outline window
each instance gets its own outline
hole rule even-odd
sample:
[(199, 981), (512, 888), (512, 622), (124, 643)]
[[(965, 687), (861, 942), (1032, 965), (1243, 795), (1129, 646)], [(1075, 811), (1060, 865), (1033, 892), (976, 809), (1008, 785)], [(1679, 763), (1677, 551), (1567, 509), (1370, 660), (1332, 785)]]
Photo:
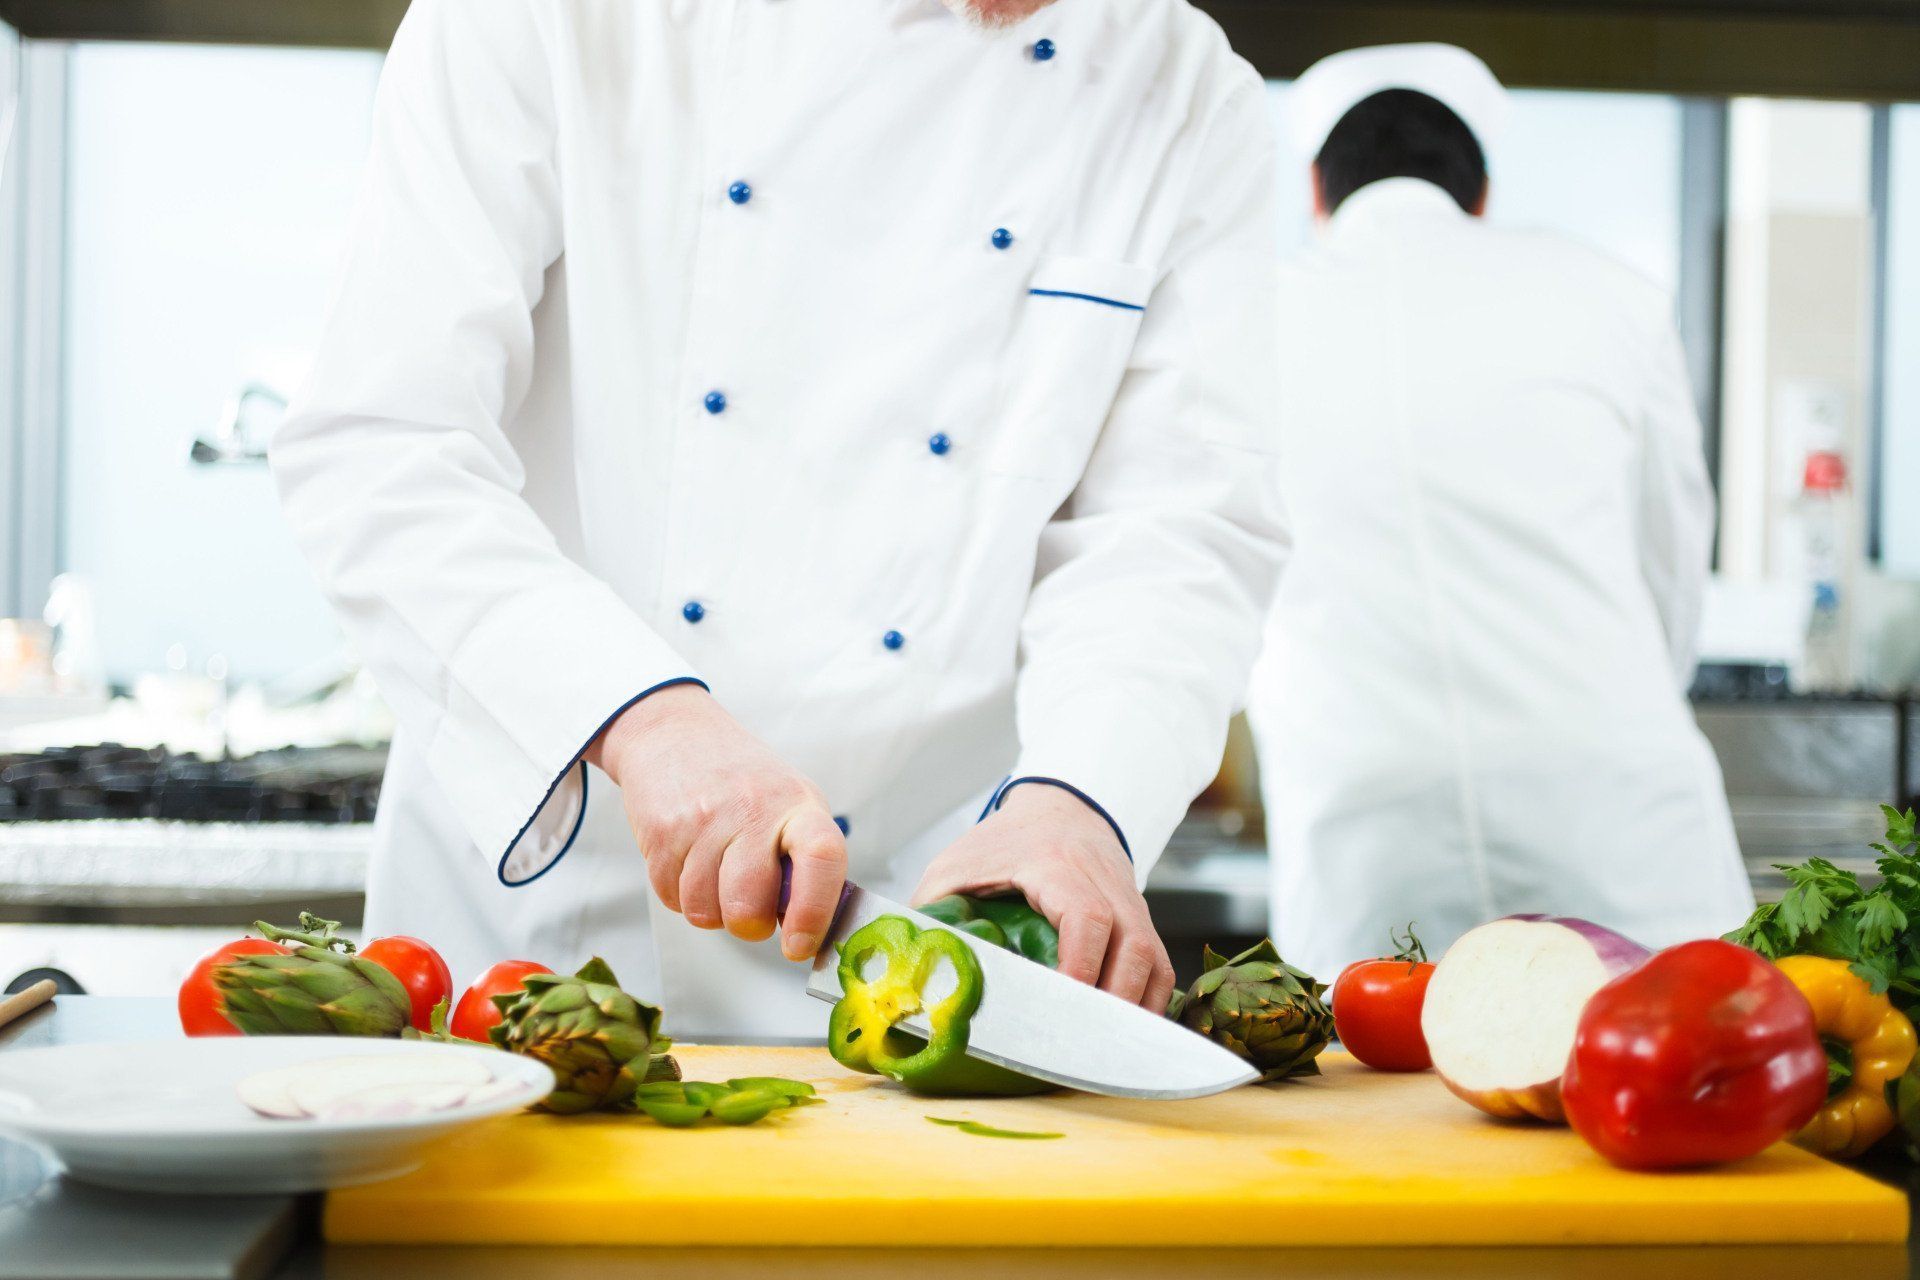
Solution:
[[(1616, 256), (1674, 293), (1681, 280), (1681, 180), (1682, 104), (1679, 98), (1640, 94), (1516, 90), (1508, 133), (1489, 158), (1490, 181), (1489, 218), (1495, 222), (1546, 227), (1566, 232)], [(1286, 152), (1281, 165), (1282, 244), (1288, 250), (1307, 245), (1311, 236), (1311, 191), (1305, 163)], [(1286, 81), (1269, 81), (1269, 107), (1276, 129), (1283, 127)]]
[(1920, 579), (1920, 502), (1915, 501), (1914, 477), (1920, 477), (1920, 105), (1898, 105), (1890, 110), (1885, 155), (1884, 259), (1881, 278), (1883, 326), (1880, 335), (1880, 482), (1877, 493), (1881, 565), (1888, 574), (1905, 579)]
[(197, 465), (189, 461), (190, 442), (213, 432), (225, 403), (247, 382), (293, 392), (316, 344), (365, 150), (380, 55), (366, 52), (91, 44), (75, 46), (69, 55), (64, 421), (58, 562), (94, 586), (106, 671), (115, 680), (158, 667), (176, 643), (196, 666), (219, 652), (237, 675), (270, 677), (331, 653), (339, 632), (287, 536), (265, 465)]
[(1550, 227), (1570, 234), (1612, 254), (1674, 294), (1681, 279), (1681, 101), (1676, 98), (1649, 95), (1538, 91), (1517, 91), (1508, 134), (1489, 162), (1491, 177), (1489, 216), (1499, 222)]

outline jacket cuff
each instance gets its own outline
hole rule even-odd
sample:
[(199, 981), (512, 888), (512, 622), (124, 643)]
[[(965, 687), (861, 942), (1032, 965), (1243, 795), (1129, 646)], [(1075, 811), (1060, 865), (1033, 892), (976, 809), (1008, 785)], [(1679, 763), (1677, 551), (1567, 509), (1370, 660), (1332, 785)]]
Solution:
[(584, 820), (589, 782), (584, 753), (594, 740), (626, 710), (658, 690), (687, 683), (707, 690), (705, 681), (685, 675), (657, 683), (619, 706), (581, 745), (572, 763), (554, 781), (538, 809), (531, 815), (498, 860), (495, 874), (504, 886), (515, 888), (531, 883), (550, 871), (573, 846)]
[[(548, 589), (519, 593), (485, 613), (445, 665), (444, 707), (437, 716), (425, 751), (429, 768), (475, 846), (493, 862), (503, 883), (524, 884), (550, 867), (570, 846), (586, 802), (582, 754), (608, 723), (639, 698), (675, 683), (698, 681), (688, 664), (603, 583), (577, 579)], [(407, 707), (395, 707), (405, 722)]]
[(1077, 787), (1061, 779), (1041, 776), (1009, 776), (996, 788), (976, 822), (983, 821), (991, 814), (1001, 808), (1008, 793), (1016, 787), (1028, 784), (1046, 785), (1066, 791), (1082, 802), (1107, 823), (1112, 830), (1129, 862), (1133, 863), (1133, 854), (1124, 830), (1110, 813), (1098, 802)]
[(1133, 863), (1136, 885), (1142, 888), (1193, 798), (1218, 771), (1218, 751), (1203, 761), (1202, 737), (1190, 726), (1164, 724), (1148, 701), (1111, 688), (1100, 690), (1030, 692), (1021, 709), (1022, 748), (1010, 779), (1044, 779), (1080, 795), (1116, 829)]

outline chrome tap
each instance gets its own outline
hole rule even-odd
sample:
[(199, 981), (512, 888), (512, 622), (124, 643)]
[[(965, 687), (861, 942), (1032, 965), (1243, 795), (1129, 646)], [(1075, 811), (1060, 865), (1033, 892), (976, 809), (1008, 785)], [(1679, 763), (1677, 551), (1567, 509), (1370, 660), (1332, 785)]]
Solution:
[(265, 463), (268, 455), (265, 437), (249, 429), (246, 420), (247, 405), (256, 399), (269, 401), (284, 412), (288, 404), (286, 396), (270, 386), (257, 382), (248, 382), (227, 402), (211, 438), (204, 436), (194, 439), (190, 451), (190, 459), (198, 465)]

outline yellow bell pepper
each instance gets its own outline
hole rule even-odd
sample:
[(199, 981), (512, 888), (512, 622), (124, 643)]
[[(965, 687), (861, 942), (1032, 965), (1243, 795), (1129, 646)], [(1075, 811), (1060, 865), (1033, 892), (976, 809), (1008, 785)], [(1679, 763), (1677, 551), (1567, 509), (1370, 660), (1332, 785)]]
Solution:
[(1882, 994), (1874, 994), (1868, 982), (1851, 971), (1846, 961), (1812, 956), (1788, 956), (1776, 963), (1812, 1005), (1817, 1030), (1823, 1040), (1848, 1046), (1852, 1056), (1852, 1075), (1845, 1088), (1830, 1098), (1793, 1140), (1800, 1145), (1823, 1155), (1859, 1156), (1891, 1131), (1897, 1122), (1886, 1095), (1886, 1084), (1901, 1077), (1915, 1056), (1916, 1036), (1913, 1023)]

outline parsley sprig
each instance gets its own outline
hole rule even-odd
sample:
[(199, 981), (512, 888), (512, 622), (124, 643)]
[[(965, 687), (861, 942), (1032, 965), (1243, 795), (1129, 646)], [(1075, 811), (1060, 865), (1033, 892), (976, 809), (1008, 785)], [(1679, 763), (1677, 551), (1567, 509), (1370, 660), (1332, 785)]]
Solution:
[(1789, 954), (1810, 954), (1848, 961), (1852, 971), (1868, 981), (1876, 993), (1888, 993), (1897, 1007), (1910, 1014), (1920, 1009), (1920, 828), (1914, 809), (1903, 813), (1882, 805), (1887, 824), (1886, 840), (1872, 844), (1882, 882), (1869, 890), (1854, 875), (1819, 857), (1796, 866), (1775, 864), (1792, 886), (1778, 903), (1761, 904), (1743, 926), (1725, 937), (1774, 960)]

